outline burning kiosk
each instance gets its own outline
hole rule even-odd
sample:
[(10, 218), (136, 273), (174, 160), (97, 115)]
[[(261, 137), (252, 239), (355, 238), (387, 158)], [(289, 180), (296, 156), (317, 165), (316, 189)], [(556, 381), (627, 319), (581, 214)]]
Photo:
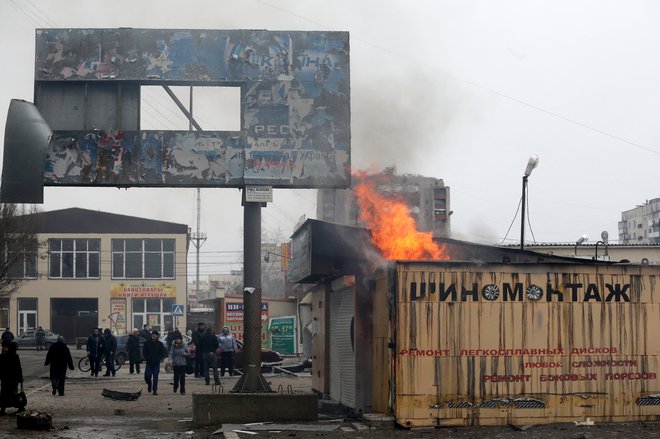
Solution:
[(293, 235), (293, 274), (299, 282), (314, 284), (309, 290), (314, 318), (313, 359), (313, 390), (357, 413), (373, 411), (393, 414), (398, 424), (409, 427), (424, 426), (567, 422), (588, 418), (600, 422), (656, 420), (660, 413), (660, 383), (657, 377), (660, 342), (656, 336), (660, 319), (659, 267), (601, 263), (539, 254), (534, 252), (499, 248), (442, 239), (447, 255), (458, 255), (456, 261), (384, 261), (368, 256), (376, 253), (367, 230), (309, 220)]

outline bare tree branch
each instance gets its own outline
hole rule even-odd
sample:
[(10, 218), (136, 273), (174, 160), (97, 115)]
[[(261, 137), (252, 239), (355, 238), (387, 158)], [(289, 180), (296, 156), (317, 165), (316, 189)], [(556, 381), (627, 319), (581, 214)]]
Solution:
[(33, 205), (0, 204), (0, 298), (6, 298), (17, 291), (26, 278), (25, 273), (31, 269), (36, 269), (35, 265), (38, 257), (40, 244), (38, 239), (39, 233), (43, 228), (41, 211)]

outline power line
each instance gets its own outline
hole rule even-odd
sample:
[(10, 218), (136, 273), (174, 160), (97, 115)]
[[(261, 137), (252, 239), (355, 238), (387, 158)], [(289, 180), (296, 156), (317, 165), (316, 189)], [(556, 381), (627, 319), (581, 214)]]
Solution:
[[(575, 125), (629, 145), (660, 156), (660, 152), (636, 142), (628, 140), (624, 138), (568, 117), (556, 112), (551, 111), (513, 96), (499, 91), (476, 82), (464, 79), (455, 75), (431, 66), (424, 62), (407, 55), (403, 55), (395, 52), (390, 49), (357, 37), (352, 37), (353, 40), (359, 41), (378, 50), (407, 61), (417, 66), (421, 66), (433, 73), (437, 73), (455, 81), (463, 83), (495, 95), (517, 103), (539, 112), (546, 114)], [(284, 12), (318, 26), (329, 29), (329, 27), (321, 23), (282, 7), (273, 4), (264, 0), (253, 0), (259, 3), (266, 5), (274, 9)]]
[(33, 10), (35, 10), (38, 16), (51, 27), (57, 27), (57, 24), (52, 20), (40, 9), (30, 0), (23, 0), (25, 1), (30, 5)]

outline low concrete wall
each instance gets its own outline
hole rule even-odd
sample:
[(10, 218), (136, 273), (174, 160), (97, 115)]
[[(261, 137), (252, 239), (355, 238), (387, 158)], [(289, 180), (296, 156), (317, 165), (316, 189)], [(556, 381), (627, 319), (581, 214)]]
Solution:
[(245, 393), (213, 394), (192, 393), (193, 428), (226, 423), (243, 423), (273, 421), (318, 421), (318, 397), (314, 394)]

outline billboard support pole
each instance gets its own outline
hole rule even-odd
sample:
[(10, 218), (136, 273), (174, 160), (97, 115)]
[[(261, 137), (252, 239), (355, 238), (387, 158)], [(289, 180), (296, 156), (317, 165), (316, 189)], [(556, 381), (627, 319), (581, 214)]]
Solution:
[(245, 368), (244, 373), (237, 382), (231, 392), (250, 393), (261, 393), (272, 392), (270, 386), (261, 373), (261, 203), (245, 201), (245, 189), (243, 193), (244, 221), (244, 288), (243, 292), (244, 310), (244, 336), (243, 351)]

